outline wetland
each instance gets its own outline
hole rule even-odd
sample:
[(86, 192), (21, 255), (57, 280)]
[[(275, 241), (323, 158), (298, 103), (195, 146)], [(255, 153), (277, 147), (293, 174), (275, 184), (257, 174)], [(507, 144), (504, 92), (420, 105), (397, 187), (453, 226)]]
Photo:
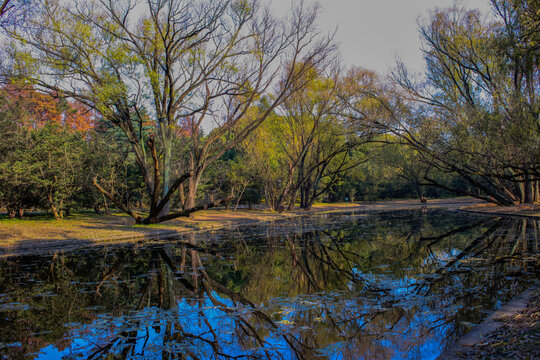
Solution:
[(252, 225), (174, 236), (155, 243), (146, 241), (114, 246), (105, 245), (49, 254), (13, 256), (0, 259), (0, 355), (5, 359), (376, 359), (435, 359), (451, 344), (487, 316), (535, 282), (539, 272), (539, 222), (535, 219), (474, 215), (454, 211), (421, 209), (374, 213), (319, 214), (275, 221), (268, 224)]

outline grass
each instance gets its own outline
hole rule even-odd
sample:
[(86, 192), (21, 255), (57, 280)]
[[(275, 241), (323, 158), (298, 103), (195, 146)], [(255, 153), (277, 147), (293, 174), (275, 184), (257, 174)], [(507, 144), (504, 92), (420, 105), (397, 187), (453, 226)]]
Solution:
[(263, 210), (239, 210), (235, 212), (231, 210), (207, 210), (196, 213), (193, 217), (176, 219), (161, 224), (143, 225), (136, 225), (130, 217), (122, 213), (113, 213), (109, 215), (98, 215), (85, 212), (75, 213), (60, 220), (55, 220), (53, 216), (32, 214), (22, 219), (16, 219), (0, 218), (0, 247), (16, 247), (23, 243), (29, 242), (36, 243), (44, 243), (54, 241), (76, 240), (93, 242), (108, 241), (117, 238), (138, 238), (165, 233), (177, 233), (192, 230), (212, 229), (236, 223), (264, 221), (288, 217), (290, 213), (280, 214)]
[(87, 240), (128, 235), (138, 235), (142, 229), (135, 229), (132, 224), (129, 218), (120, 214), (106, 215), (101, 216), (84, 213), (78, 213), (67, 217), (62, 220), (55, 220), (54, 217), (45, 215), (37, 216), (32, 216), (22, 219), (4, 219), (0, 221), (0, 244), (4, 246), (12, 246), (22, 241), (31, 240), (43, 241), (52, 240), (61, 240), (74, 239)]
[[(241, 224), (280, 219), (305, 214), (304, 210), (296, 209), (291, 212), (278, 213), (262, 209), (247, 210), (242, 208), (237, 211), (217, 209), (211, 209), (194, 213), (192, 218), (180, 218), (159, 224), (147, 225), (135, 225), (134, 221), (129, 216), (119, 212), (108, 215), (99, 215), (86, 211), (75, 213), (60, 220), (56, 220), (51, 216), (40, 214), (29, 214), (23, 219), (7, 219), (6, 216), (0, 217), (0, 254), (31, 249), (37, 251), (41, 248), (52, 246), (62, 247), (67, 244), (93, 244), (135, 240), (147, 237), (157, 237), (166, 234), (172, 234), (196, 230), (215, 229), (233, 224)], [(401, 200), (397, 201), (354, 203), (315, 204), (308, 213), (325, 213), (358, 209), (368, 211), (411, 209), (420, 205), (417, 200)], [(446, 200), (432, 200), (428, 205), (435, 207), (444, 207), (454, 202), (454, 205), (463, 203), (463, 199)]]

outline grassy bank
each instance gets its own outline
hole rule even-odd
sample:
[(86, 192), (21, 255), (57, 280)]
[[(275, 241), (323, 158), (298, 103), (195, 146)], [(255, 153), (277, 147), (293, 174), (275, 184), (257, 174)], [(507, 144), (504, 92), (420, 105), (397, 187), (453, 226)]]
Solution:
[(317, 204), (308, 212), (298, 209), (290, 212), (278, 213), (262, 209), (250, 210), (244, 209), (236, 211), (228, 210), (207, 210), (194, 213), (193, 217), (176, 219), (160, 224), (147, 226), (143, 225), (135, 225), (133, 220), (128, 216), (122, 213), (116, 213), (109, 215), (98, 215), (91, 213), (76, 213), (61, 220), (56, 220), (50, 216), (41, 215), (28, 217), (23, 219), (0, 219), (0, 255), (19, 253), (35, 252), (45, 248), (49, 249), (54, 246), (61, 250), (64, 245), (87, 245), (122, 241), (139, 240), (143, 238), (152, 238), (190, 231), (209, 229), (215, 229), (226, 226), (276, 220), (300, 215), (339, 211), (374, 211), (399, 210), (423, 207), (434, 208), (455, 208), (477, 203), (474, 199), (457, 199), (432, 200), (427, 204), (421, 204), (416, 200), (346, 203)]
[(106, 241), (117, 238), (138, 238), (155, 234), (168, 232), (172, 233), (215, 228), (236, 223), (253, 221), (270, 220), (289, 216), (293, 214), (280, 214), (262, 210), (240, 210), (235, 212), (228, 210), (208, 210), (196, 213), (193, 217), (177, 219), (160, 224), (148, 225), (136, 225), (132, 218), (122, 213), (113, 213), (109, 215), (101, 215), (86, 213), (75, 213), (60, 220), (56, 220), (51, 216), (43, 215), (27, 217), (23, 219), (6, 219), (0, 220), (0, 247), (11, 247), (27, 241), (46, 243), (45, 242), (64, 240), (73, 240)]

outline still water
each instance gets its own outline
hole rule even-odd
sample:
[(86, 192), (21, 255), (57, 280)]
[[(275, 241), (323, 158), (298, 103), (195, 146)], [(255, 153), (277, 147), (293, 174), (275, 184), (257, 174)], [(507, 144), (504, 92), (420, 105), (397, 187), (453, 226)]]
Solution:
[(371, 214), (320, 215), (254, 226), (187, 235), (154, 243), (93, 247), (71, 252), (0, 259), (0, 359), (385, 359), (434, 359), (454, 340), (537, 279), (539, 274), (539, 222), (534, 220), (478, 216), (456, 212), (418, 210)]

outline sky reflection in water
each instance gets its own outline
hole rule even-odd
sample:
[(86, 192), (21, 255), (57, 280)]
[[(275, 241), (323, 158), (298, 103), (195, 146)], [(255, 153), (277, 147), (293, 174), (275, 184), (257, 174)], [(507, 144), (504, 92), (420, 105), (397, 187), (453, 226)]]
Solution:
[(92, 249), (64, 254), (7, 258), (0, 263), (0, 353), (8, 358), (71, 359), (113, 358), (118, 359), (361, 359), (435, 359), (450, 341), (465, 332), (492, 310), (526, 287), (538, 274), (538, 223), (532, 220), (482, 217), (439, 211), (385, 213), (367, 216), (335, 215), (296, 219), (265, 226), (193, 235), (150, 246), (135, 245)]

